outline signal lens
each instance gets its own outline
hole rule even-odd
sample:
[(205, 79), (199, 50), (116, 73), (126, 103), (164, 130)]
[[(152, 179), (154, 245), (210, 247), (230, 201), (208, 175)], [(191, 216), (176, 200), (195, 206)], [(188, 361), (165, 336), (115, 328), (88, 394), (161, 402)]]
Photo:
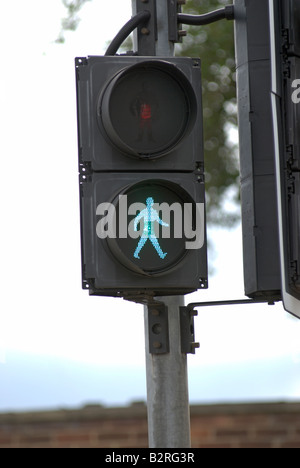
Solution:
[(121, 72), (112, 79), (101, 96), (99, 102), (98, 116), (101, 116), (101, 122), (110, 140), (125, 154), (142, 158), (155, 158), (170, 152), (189, 133), (195, 122), (196, 114), (196, 97), (188, 79), (171, 63), (154, 61), (133, 66)]
[[(177, 266), (187, 253), (185, 233), (195, 226), (195, 205), (188, 193), (177, 185), (170, 182), (155, 180), (134, 184), (121, 194), (127, 201), (120, 203), (120, 193), (114, 203), (116, 210), (117, 233), (123, 232), (124, 236), (117, 235), (116, 238), (107, 239), (109, 247), (114, 256), (125, 266), (131, 270), (144, 275), (161, 275)], [(124, 208), (123, 214), (119, 211)], [(120, 223), (125, 223), (121, 227)], [(189, 226), (185, 226), (187, 222)]]

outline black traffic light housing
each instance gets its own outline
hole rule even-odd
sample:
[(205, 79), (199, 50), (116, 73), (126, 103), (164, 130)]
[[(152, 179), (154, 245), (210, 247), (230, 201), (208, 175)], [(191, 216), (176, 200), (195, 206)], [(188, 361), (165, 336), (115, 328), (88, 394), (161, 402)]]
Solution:
[[(76, 58), (78, 100), (79, 146), (80, 163), (89, 165), (93, 171), (136, 171), (161, 171), (195, 171), (197, 164), (203, 165), (202, 137), (201, 96), (201, 67), (199, 59), (171, 58), (159, 60), (155, 57), (104, 57)], [(142, 123), (136, 109), (139, 95), (147, 93), (147, 86), (160, 94), (153, 104), (152, 130), (159, 133), (159, 137), (162, 141), (157, 143), (144, 139), (138, 142), (143, 123), (145, 134), (147, 122)], [(176, 116), (176, 109), (181, 109), (181, 114)], [(180, 98), (180, 107), (177, 105)]]
[(278, 229), (274, 141), (273, 134), (271, 95), (271, 56), (269, 14), (269, 5), (267, 0), (235, 0), (235, 30), (237, 77), (237, 91), (240, 161), (243, 251), (245, 294), (252, 298), (280, 298), (281, 290), (281, 278)]
[[(207, 287), (207, 276), (203, 202), (204, 198), (204, 188), (202, 183), (198, 181), (195, 175), (192, 180), (189, 174), (169, 174), (159, 175), (152, 173), (94, 173), (87, 183), (82, 184), (82, 215), (85, 226), (83, 232), (82, 242), (84, 265), (83, 289), (89, 289), (94, 294), (116, 296), (150, 291), (155, 295), (172, 295), (189, 293), (197, 289)], [(117, 204), (122, 202), (119, 197), (128, 194), (128, 199), (123, 202), (129, 207), (132, 200), (134, 204), (140, 200), (145, 206), (148, 195), (153, 195), (154, 202), (161, 205), (170, 192), (171, 202), (178, 203), (183, 202), (201, 204), (202, 210), (198, 215), (198, 230), (198, 241), (202, 247), (198, 250), (186, 250), (185, 245), (189, 238), (174, 239), (172, 232), (172, 239), (159, 237), (159, 243), (163, 251), (168, 251), (168, 256), (162, 262), (153, 245), (148, 241), (140, 255), (141, 259), (134, 258), (134, 253), (138, 244), (138, 238), (132, 238), (124, 234), (124, 238), (120, 238), (119, 212)], [(117, 235), (100, 239), (96, 232), (104, 223), (108, 229), (115, 226)], [(108, 197), (116, 211), (115, 218), (110, 220), (110, 214), (103, 216)], [(133, 223), (136, 213), (132, 213), (126, 216), (127, 224)], [(135, 191), (140, 190), (146, 194), (141, 198), (135, 198)], [(165, 198), (159, 199), (160, 191)], [(166, 216), (162, 215), (164, 221), (169, 221)], [(168, 249), (170, 242), (176, 244)], [(192, 217), (195, 221), (195, 213), (191, 213)], [(171, 211), (171, 219), (175, 216)]]
[(270, 18), (272, 61), (272, 101), (276, 170), (280, 248), (280, 257), (282, 277), (282, 298), (285, 309), (300, 318), (300, 104), (297, 98), (297, 86), (299, 89), (300, 67), (300, 2), (295, 0), (275, 0), (270, 5)]
[(201, 64), (199, 59), (122, 56), (76, 58), (76, 69), (81, 215), (83, 289), (89, 289), (90, 294), (114, 296), (164, 295), (185, 294), (207, 286), (207, 273), (202, 121)]

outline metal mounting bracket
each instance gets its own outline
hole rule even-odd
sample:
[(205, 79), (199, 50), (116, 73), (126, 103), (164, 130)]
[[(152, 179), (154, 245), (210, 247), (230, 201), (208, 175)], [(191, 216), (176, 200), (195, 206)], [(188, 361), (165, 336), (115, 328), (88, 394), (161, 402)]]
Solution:
[(168, 312), (168, 308), (165, 304), (157, 302), (157, 303), (148, 304), (148, 319), (149, 341), (149, 352), (152, 354), (162, 354), (169, 353), (169, 335)]
[(182, 12), (181, 6), (186, 4), (186, 0), (168, 0), (168, 8), (169, 30), (169, 41), (175, 43), (182, 42), (182, 38), (188, 34), (185, 30), (182, 30), (182, 25), (178, 21), (178, 14)]
[(273, 305), (277, 302), (281, 301), (282, 299), (280, 296), (276, 295), (273, 296), (250, 299), (239, 299), (218, 301), (202, 302), (197, 302), (188, 304), (186, 307), (189, 311), (193, 311), (195, 308), (215, 306), (221, 306), (238, 305), (257, 304), (266, 303), (269, 305)]
[[(149, 341), (149, 352), (152, 354), (164, 354), (170, 352), (169, 343), (169, 332), (168, 311), (168, 307), (162, 303), (157, 302), (148, 304), (148, 319)], [(194, 321), (194, 317), (198, 315), (197, 311), (195, 311), (183, 306), (179, 308), (180, 316), (181, 353), (185, 354), (195, 354), (195, 350), (200, 347), (199, 343), (195, 342)]]
[(182, 353), (187, 354), (195, 354), (196, 349), (200, 347), (199, 343), (195, 341), (194, 321), (194, 317), (198, 315), (198, 312), (191, 309), (187, 306), (181, 306), (180, 309), (180, 318), (181, 340), (181, 349)]
[(151, 15), (150, 19), (147, 25), (139, 26), (137, 31), (138, 47), (138, 55), (143, 56), (156, 56), (155, 49), (157, 38), (157, 23), (156, 4), (156, 0), (136, 0), (136, 14), (145, 11), (150, 11)]

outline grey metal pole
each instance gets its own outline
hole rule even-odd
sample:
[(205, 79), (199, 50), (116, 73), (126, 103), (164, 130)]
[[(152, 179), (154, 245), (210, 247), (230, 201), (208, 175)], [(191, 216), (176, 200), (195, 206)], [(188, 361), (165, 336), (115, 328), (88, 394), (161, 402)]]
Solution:
[[(170, 352), (165, 354), (150, 354), (149, 348), (148, 307), (144, 307), (145, 317), (146, 359), (147, 395), (149, 448), (190, 448), (191, 444), (190, 435), (190, 417), (187, 368), (187, 355), (181, 352), (180, 316), (179, 307), (184, 305), (184, 295), (159, 298), (168, 308), (169, 340)], [(174, 55), (174, 43), (169, 41), (168, 4), (168, 0), (156, 0), (157, 20), (157, 39), (155, 43), (155, 55), (161, 57), (170, 57)], [(132, 8), (133, 14), (137, 13), (137, 3), (142, 0), (132, 0)], [(137, 33), (134, 37), (134, 50), (139, 51)], [(143, 0), (144, 5), (150, 0)]]
[(157, 20), (157, 30), (156, 53), (157, 56), (166, 57), (170, 57), (174, 55), (174, 43), (170, 42), (169, 39), (168, 11), (168, 0), (156, 0)]
[(184, 304), (184, 296), (177, 296), (159, 298), (168, 308), (169, 330), (169, 340), (170, 352), (165, 354), (150, 354), (149, 349), (148, 316), (148, 308), (145, 307), (146, 360), (147, 392), (148, 427), (149, 445), (150, 448), (190, 448), (191, 444), (190, 435), (190, 414), (188, 388), (187, 365), (187, 355), (181, 352), (180, 322), (179, 315), (179, 306)]

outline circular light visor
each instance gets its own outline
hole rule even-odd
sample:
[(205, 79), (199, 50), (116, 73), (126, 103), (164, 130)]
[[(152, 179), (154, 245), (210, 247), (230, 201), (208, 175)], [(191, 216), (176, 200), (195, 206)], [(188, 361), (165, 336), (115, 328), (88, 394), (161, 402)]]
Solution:
[(188, 222), (193, 226), (195, 219), (195, 207), (190, 195), (178, 185), (170, 182), (155, 180), (151, 180), (135, 184), (124, 191), (121, 196), (119, 195), (114, 203), (116, 210), (116, 225), (118, 234), (115, 238), (107, 239), (109, 248), (117, 260), (130, 270), (145, 275), (160, 275), (176, 267), (187, 253), (186, 246), (185, 228), (184, 223)]
[(190, 131), (195, 121), (196, 113), (196, 98), (192, 87), (185, 75), (173, 65), (167, 62), (157, 62), (153, 61), (133, 66), (121, 72), (111, 80), (100, 99), (100, 113), (102, 117), (102, 123), (109, 138), (121, 151), (131, 156), (153, 158), (163, 155), (171, 151)]

